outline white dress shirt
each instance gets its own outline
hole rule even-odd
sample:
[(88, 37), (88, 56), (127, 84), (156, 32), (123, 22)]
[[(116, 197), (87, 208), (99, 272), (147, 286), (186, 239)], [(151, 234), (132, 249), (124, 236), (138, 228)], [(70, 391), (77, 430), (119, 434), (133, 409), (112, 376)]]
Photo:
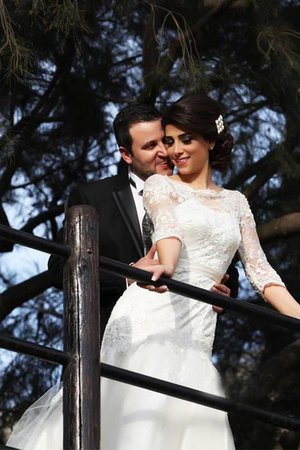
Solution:
[(143, 204), (143, 199), (142, 192), (144, 188), (144, 181), (129, 169), (128, 175), (134, 183), (130, 183), (130, 187), (132, 192), (137, 212), (140, 227), (141, 233), (142, 235), (142, 222), (145, 212)]

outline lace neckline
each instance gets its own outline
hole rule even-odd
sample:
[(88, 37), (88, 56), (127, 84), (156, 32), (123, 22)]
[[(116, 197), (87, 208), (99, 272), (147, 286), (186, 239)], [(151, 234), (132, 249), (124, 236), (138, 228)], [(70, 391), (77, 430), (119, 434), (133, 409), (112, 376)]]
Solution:
[(218, 190), (213, 189), (209, 188), (202, 189), (200, 188), (195, 188), (190, 185), (186, 183), (177, 181), (172, 179), (167, 175), (164, 175), (167, 179), (170, 182), (175, 185), (196, 193), (199, 193), (205, 195), (213, 195), (218, 196), (226, 191), (223, 187)]

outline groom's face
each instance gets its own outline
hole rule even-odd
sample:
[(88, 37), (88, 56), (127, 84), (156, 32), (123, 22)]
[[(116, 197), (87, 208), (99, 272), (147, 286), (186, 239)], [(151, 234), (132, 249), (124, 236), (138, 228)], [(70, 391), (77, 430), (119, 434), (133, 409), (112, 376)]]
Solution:
[(158, 173), (164, 175), (168, 175), (172, 174), (172, 170), (166, 149), (163, 143), (164, 133), (160, 119), (151, 121), (136, 123), (129, 128), (129, 132), (132, 140), (131, 153), (124, 149), (120, 149), (122, 157), (125, 161), (125, 162), (131, 166), (131, 170), (144, 180), (145, 180), (151, 175)]

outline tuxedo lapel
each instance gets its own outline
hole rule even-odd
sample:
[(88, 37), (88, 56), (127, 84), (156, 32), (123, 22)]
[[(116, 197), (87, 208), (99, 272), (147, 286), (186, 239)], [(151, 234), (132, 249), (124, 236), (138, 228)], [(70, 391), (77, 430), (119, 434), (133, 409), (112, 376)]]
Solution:
[(113, 191), (112, 195), (118, 209), (124, 221), (132, 239), (137, 252), (140, 257), (144, 256), (143, 253), (143, 243), (139, 223), (136, 208), (131, 191), (130, 187), (128, 183), (127, 183)]

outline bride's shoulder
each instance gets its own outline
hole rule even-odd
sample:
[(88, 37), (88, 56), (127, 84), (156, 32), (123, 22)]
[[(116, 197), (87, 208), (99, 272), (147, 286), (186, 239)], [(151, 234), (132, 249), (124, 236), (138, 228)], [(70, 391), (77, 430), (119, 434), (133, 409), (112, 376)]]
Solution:
[(226, 192), (228, 198), (233, 206), (234, 206), (241, 212), (250, 210), (250, 206), (247, 197), (241, 192), (236, 190), (232, 190), (226, 189), (223, 191)]
[(237, 190), (234, 190), (223, 188), (223, 192), (224, 192), (230, 197), (240, 201), (242, 199), (246, 198), (244, 194)]
[(144, 197), (157, 195), (157, 193), (160, 197), (165, 196), (169, 198), (176, 196), (176, 190), (173, 184), (167, 175), (155, 174), (149, 177), (145, 182), (143, 193)]
[(165, 175), (158, 174), (154, 174), (147, 178), (147, 179), (145, 182), (145, 186), (154, 186), (159, 184), (160, 185), (166, 184), (167, 182), (168, 177)]

